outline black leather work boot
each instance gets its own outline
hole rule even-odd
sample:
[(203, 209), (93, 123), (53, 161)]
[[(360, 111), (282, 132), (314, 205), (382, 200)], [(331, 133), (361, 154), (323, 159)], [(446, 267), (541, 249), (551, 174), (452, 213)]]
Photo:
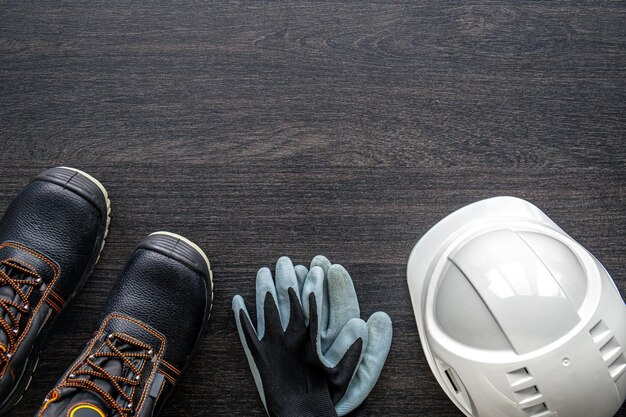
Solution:
[(109, 221), (110, 206), (106, 190), (97, 180), (87, 174), (72, 168), (58, 167), (41, 172), (11, 203), (0, 221), (0, 415), (4, 414), (20, 400), (29, 383), (37, 363), (39, 353), (53, 321), (84, 284), (96, 264), (104, 244)]
[(212, 275), (208, 259), (199, 247), (183, 237), (165, 232), (158, 232), (150, 235), (139, 244), (114, 286), (103, 312), (99, 328), (82, 353), (47, 396), (37, 415), (48, 417), (126, 417), (135, 416), (148, 417), (157, 416), (193, 353), (207, 324), (212, 302)]

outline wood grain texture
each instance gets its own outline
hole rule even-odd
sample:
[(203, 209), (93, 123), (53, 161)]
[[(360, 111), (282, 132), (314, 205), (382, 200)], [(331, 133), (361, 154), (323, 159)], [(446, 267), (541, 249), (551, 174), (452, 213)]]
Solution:
[(626, 6), (624, 2), (506, 1), (300, 1), (287, 3), (270, 1), (156, 2), (3, 2), (0, 6), (0, 208), (4, 206), (40, 169), (60, 165), (76, 166), (99, 178), (110, 191), (113, 212), (111, 231), (102, 258), (88, 284), (59, 322), (24, 401), (10, 415), (14, 417), (32, 416), (40, 401), (87, 341), (112, 284), (137, 242), (149, 232), (165, 229), (186, 235), (206, 250), (212, 262), (216, 283), (214, 311), (206, 338), (162, 416), (264, 416), (238, 340), (229, 303), (235, 293), (251, 298), (256, 270), (285, 254), (302, 263), (321, 253), (346, 266), (353, 276), (365, 316), (385, 309), (394, 321), (394, 342), (387, 366), (367, 404), (371, 416), (461, 416), (436, 383), (422, 355), (405, 280), (406, 260), (417, 239), (448, 212), (479, 199), (503, 194), (518, 196), (532, 201), (602, 261), (626, 295)]

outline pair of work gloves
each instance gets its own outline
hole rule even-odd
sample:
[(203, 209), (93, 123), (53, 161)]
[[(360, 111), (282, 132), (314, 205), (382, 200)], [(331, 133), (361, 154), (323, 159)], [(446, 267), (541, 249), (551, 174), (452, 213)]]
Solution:
[(341, 265), (333, 264), (324, 256), (317, 256), (312, 261), (309, 269), (301, 265), (294, 266), (289, 258), (281, 257), (276, 264), (275, 281), (268, 267), (258, 270), (256, 285), (256, 307), (257, 327), (253, 325), (242, 296), (233, 297), (232, 305), (240, 338), (259, 393), (269, 417), (331, 417), (346, 416), (362, 404), (374, 386), (381, 372), (391, 345), (392, 333), (391, 318), (384, 312), (374, 313), (367, 322), (361, 319), (359, 304), (350, 275)]

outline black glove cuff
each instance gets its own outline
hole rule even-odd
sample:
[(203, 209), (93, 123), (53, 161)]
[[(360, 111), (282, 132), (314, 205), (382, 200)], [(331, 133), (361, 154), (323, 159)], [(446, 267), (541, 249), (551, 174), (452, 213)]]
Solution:
[(320, 390), (303, 395), (290, 399), (289, 403), (273, 417), (338, 417), (328, 391), (324, 390)]

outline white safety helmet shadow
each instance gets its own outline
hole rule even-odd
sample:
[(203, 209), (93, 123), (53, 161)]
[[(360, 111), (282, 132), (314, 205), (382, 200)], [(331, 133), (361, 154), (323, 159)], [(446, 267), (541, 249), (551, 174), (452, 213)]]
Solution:
[(618, 411), (626, 396), (626, 307), (611, 277), (598, 261), (535, 206), (523, 200), (510, 197), (498, 197), (471, 204), (446, 217), (425, 234), (412, 251), (407, 268), (408, 283), (423, 348), (432, 371), (448, 396), (466, 416), (495, 417), (611, 417)]

